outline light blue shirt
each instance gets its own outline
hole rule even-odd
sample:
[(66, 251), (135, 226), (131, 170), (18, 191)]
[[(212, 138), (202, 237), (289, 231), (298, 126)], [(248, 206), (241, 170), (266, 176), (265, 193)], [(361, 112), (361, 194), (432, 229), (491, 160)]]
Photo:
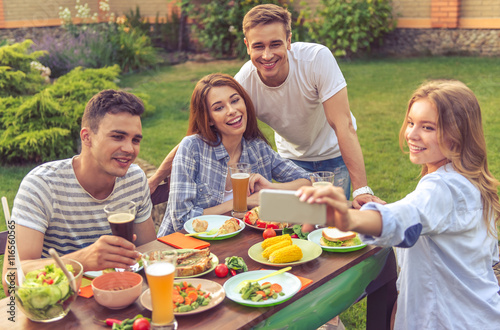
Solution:
[(381, 213), (383, 222), (381, 237), (362, 236), (363, 242), (384, 246), (397, 246), (398, 263), (401, 268), (397, 283), (399, 292), (395, 329), (498, 329), (500, 325), (500, 303), (499, 286), (492, 267), (498, 260), (499, 255), (497, 238), (488, 234), (486, 225), (482, 217), (483, 211), (480, 192), (470, 181), (454, 170), (450, 163), (422, 178), (414, 191), (401, 200), (391, 204), (384, 205), (369, 203), (363, 206), (361, 210), (376, 210)]
[[(225, 186), (228, 169), (229, 156), (223, 144), (214, 147), (209, 145), (198, 135), (193, 135), (183, 138), (173, 161), (171, 177), (169, 198), (165, 215), (162, 223), (158, 232), (159, 237), (181, 230), (186, 221), (203, 214), (204, 209), (218, 205), (224, 202)], [(263, 141), (259, 139), (248, 141), (242, 138), (242, 153), (239, 161), (251, 164), (251, 172), (260, 174), (269, 181), (274, 180), (278, 182), (289, 182), (301, 178), (309, 179), (309, 173), (288, 160), (284, 159), (268, 145)]]

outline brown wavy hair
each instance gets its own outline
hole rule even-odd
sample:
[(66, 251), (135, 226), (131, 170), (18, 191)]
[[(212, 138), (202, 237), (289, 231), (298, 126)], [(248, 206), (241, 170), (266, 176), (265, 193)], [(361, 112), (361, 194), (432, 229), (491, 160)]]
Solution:
[[(482, 199), (483, 217), (490, 234), (494, 234), (494, 224), (499, 221), (500, 213), (500, 206), (498, 194), (499, 181), (489, 172), (487, 161), (486, 143), (483, 132), (481, 110), (477, 99), (472, 91), (462, 82), (455, 80), (433, 80), (423, 84), (414, 92), (409, 102), (405, 118), (399, 134), (399, 141), (401, 149), (405, 152), (406, 143), (405, 134), (410, 109), (415, 102), (422, 99), (426, 99), (434, 105), (438, 112), (437, 129), (438, 142), (443, 155), (449, 160), (456, 171), (464, 176), (479, 189)], [(423, 164), (420, 176), (425, 176), (428, 172), (427, 165)], [(492, 216), (494, 221), (490, 223)]]
[(246, 36), (249, 30), (261, 24), (265, 25), (275, 23), (282, 23), (284, 27), (286, 33), (287, 39), (291, 34), (291, 13), (286, 9), (277, 5), (271, 4), (264, 4), (253, 7), (251, 10), (250, 9), (244, 17), (242, 25), (244, 35)]
[(247, 113), (247, 124), (246, 129), (243, 135), (246, 140), (252, 140), (258, 138), (270, 144), (259, 128), (257, 119), (255, 109), (250, 97), (243, 87), (230, 75), (219, 73), (214, 73), (206, 76), (199, 80), (195, 87), (191, 97), (189, 121), (187, 135), (198, 134), (203, 138), (205, 142), (213, 146), (218, 146), (221, 142), (219, 138), (217, 129), (209, 124), (210, 120), (210, 109), (207, 102), (209, 92), (212, 88), (225, 86), (233, 88), (242, 98), (245, 104)]

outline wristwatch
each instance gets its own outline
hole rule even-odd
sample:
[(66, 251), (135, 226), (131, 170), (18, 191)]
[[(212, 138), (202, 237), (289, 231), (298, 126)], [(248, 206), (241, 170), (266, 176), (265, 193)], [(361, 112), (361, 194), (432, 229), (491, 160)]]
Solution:
[(374, 195), (374, 194), (371, 188), (367, 186), (366, 186), (359, 188), (354, 191), (352, 195), (353, 195), (353, 199), (354, 199), (359, 195), (363, 194), (367, 194)]

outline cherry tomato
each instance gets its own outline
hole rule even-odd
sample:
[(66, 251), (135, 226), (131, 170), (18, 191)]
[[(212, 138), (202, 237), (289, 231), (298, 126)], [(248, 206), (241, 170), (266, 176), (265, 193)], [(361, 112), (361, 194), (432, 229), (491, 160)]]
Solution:
[(149, 330), (151, 327), (150, 322), (145, 318), (139, 318), (135, 320), (133, 324), (133, 330)]
[(269, 238), (277, 236), (276, 235), (276, 233), (274, 229), (272, 228), (266, 228), (268, 229), (264, 230), (263, 234), (263, 238), (265, 239)]
[(215, 271), (216, 276), (220, 277), (221, 278), (226, 277), (229, 271), (228, 267), (224, 264), (220, 264), (216, 266)]
[(298, 238), (300, 237), (296, 234), (292, 234), (291, 237), (292, 238)]

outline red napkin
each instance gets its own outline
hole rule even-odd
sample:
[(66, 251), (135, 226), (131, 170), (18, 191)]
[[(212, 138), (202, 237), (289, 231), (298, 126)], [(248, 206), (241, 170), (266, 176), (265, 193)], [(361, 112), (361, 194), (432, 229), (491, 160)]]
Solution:
[(158, 238), (158, 240), (162, 242), (172, 246), (179, 249), (202, 249), (210, 246), (210, 243), (193, 237), (187, 236), (179, 232), (177, 232), (172, 234)]

